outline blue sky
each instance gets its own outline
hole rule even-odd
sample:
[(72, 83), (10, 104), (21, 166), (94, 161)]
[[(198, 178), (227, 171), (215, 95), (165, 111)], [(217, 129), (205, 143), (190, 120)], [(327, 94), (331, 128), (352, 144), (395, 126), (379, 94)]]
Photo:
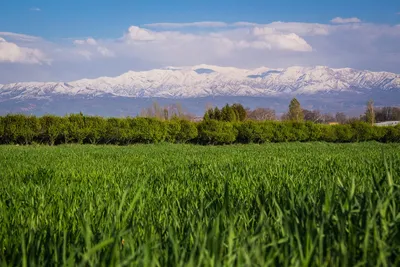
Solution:
[[(139, 25), (160, 22), (222, 21), (226, 22), (249, 21), (259, 23), (269, 23), (275, 21), (292, 21), (326, 23), (335, 17), (356, 17), (369, 22), (395, 24), (400, 23), (400, 17), (395, 13), (400, 12), (400, 1), (392, 0), (326, 0), (322, 1), (310, 0), (281, 0), (277, 1), (257, 0), (203, 0), (199, 1), (185, 0), (141, 0), (126, 1), (118, 0), (65, 0), (47, 1), (31, 0), (1, 0), (0, 5), (0, 26), (3, 31), (16, 32), (50, 38), (60, 38), (68, 36), (93, 36), (98, 38), (115, 37), (126, 29), (127, 25)], [(40, 12), (31, 9), (39, 8)]]
[(175, 65), (211, 64), (250, 68), (262, 66), (277, 68), (299, 65), (326, 65), (332, 67), (348, 67), (384, 71), (400, 72), (400, 0), (338, 0), (334, 1), (296, 0), (265, 1), (257, 0), (204, 0), (200, 1), (182, 0), (113, 1), (97, 0), (53, 0), (0, 0), (0, 83), (23, 81), (67, 80), (107, 75), (112, 76), (130, 70), (140, 70)]

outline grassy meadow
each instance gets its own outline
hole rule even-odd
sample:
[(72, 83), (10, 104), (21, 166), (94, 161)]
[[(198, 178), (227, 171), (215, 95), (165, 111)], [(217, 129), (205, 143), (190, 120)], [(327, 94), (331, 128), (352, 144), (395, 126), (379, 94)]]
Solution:
[(308, 143), (288, 143), (253, 145), (207, 146), (166, 144), (123, 146), (60, 145), (55, 147), (45, 146), (0, 146), (0, 266), (400, 266), (400, 144), (384, 144), (371, 142), (346, 144)]

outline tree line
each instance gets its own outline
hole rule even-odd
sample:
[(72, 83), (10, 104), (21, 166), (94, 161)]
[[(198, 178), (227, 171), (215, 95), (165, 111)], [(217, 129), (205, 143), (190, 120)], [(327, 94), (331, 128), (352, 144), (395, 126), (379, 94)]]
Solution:
[(193, 122), (185, 119), (175, 118), (168, 120), (162, 120), (155, 118), (136, 117), (132, 118), (106, 118), (94, 116), (86, 116), (82, 114), (73, 114), (63, 117), (48, 115), (40, 117), (21, 115), (17, 114), (0, 117), (0, 144), (19, 144), (23, 145), (36, 144), (44, 144), (53, 145), (74, 143), (79, 144), (105, 144), (126, 145), (138, 143), (158, 143), (162, 142), (179, 143), (210, 144), (255, 143), (278, 142), (303, 142), (314, 141), (337, 142), (358, 142), (365, 141), (392, 142), (400, 142), (400, 126), (377, 127), (362, 121), (356, 121), (346, 124), (335, 125), (319, 124), (311, 122), (281, 121), (271, 121), (237, 120), (233, 122), (213, 119), (207, 119), (200, 122)]
[[(377, 122), (394, 121), (400, 121), (400, 107), (389, 107), (375, 108), (372, 100), (367, 102), (365, 113), (358, 117), (348, 117), (344, 112), (338, 112), (334, 115), (328, 113), (325, 114), (318, 110), (311, 110), (303, 109), (299, 101), (294, 97), (289, 104), (288, 111), (281, 116), (280, 120), (283, 121), (302, 122), (325, 123), (336, 123), (343, 124), (355, 122), (365, 122), (371, 124), (371, 125)], [(232, 105), (226, 104), (221, 110), (217, 107), (213, 108), (208, 108), (203, 117), (203, 120), (215, 119), (214, 120), (233, 122), (249, 120), (260, 121), (276, 121), (278, 119), (274, 110), (269, 108), (257, 108), (253, 110), (244, 107), (240, 104), (236, 103)]]

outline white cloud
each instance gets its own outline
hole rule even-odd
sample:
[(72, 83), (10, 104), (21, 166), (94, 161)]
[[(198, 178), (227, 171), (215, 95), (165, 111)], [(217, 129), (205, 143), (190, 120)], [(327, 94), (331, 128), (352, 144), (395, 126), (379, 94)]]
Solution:
[(115, 55), (114, 53), (105, 47), (99, 46), (98, 48), (97, 46), (97, 51), (102, 55), (105, 57), (114, 57)]
[[(260, 24), (248, 22), (227, 23), (225, 27), (211, 26), (210, 22), (199, 23), (195, 22), (196, 27), (203, 27), (199, 30), (192, 25), (170, 25), (145, 27), (131, 26), (120, 38), (106, 39), (83, 38), (79, 39), (62, 39), (51, 42), (40, 38), (21, 34), (0, 32), (0, 36), (8, 41), (2, 43), (0, 69), (8, 67), (3, 62), (29, 62), (25, 68), (31, 68), (29, 74), (20, 74), (23, 80), (23, 76), (38, 72), (52, 79), (62, 80), (118, 74), (131, 69), (138, 70), (169, 66), (207, 64), (240, 67), (258, 67), (263, 65), (273, 68), (279, 68), (297, 65), (327, 65), (333, 67), (350, 67), (365, 69), (391, 71), (400, 73), (400, 47), (396, 44), (400, 43), (400, 25), (393, 25), (369, 23), (346, 23), (326, 24), (278, 21), (266, 24)], [(5, 73), (0, 71), (0, 84), (7, 78)], [(46, 68), (47, 57), (52, 59), (52, 68)], [(16, 64), (14, 68), (20, 68), (22, 64)]]
[(91, 59), (93, 55), (90, 51), (86, 50), (80, 50), (76, 51), (77, 54), (83, 57), (88, 60), (92, 60)]
[(285, 50), (301, 52), (310, 52), (312, 51), (312, 47), (303, 39), (296, 34), (292, 33), (290, 34), (271, 34), (264, 36), (264, 38), (267, 42), (267, 43), (271, 44), (272, 49), (276, 48), (277, 49), (281, 50)]
[[(73, 43), (75, 45), (79, 48), (76, 52), (76, 54), (80, 55), (86, 59), (90, 60), (97, 56), (95, 55), (97, 54), (102, 56), (103, 57), (114, 57), (115, 53), (106, 47), (99, 44), (98, 41), (92, 38), (88, 38), (86, 39), (82, 39), (74, 40)], [(85, 48), (86, 49), (81, 49), (81, 47)]]
[(273, 28), (267, 27), (256, 27), (252, 29), (252, 34), (258, 38), (252, 44), (245, 41), (241, 43), (245, 45), (249, 44), (250, 47), (261, 49), (265, 48), (271, 50), (284, 50), (302, 52), (312, 52), (312, 47), (302, 38), (294, 33), (284, 33), (280, 32)]
[(125, 35), (125, 39), (129, 41), (153, 41), (157, 39), (157, 37), (161, 37), (162, 35), (136, 26), (133, 26), (129, 27), (128, 31)]
[(40, 12), (41, 10), (41, 9), (37, 7), (33, 7), (29, 9), (31, 10), (30, 11)]
[(356, 23), (360, 23), (361, 21), (360, 19), (355, 17), (349, 18), (335, 17), (337, 18), (332, 19), (331, 22), (335, 24), (341, 24)]
[(226, 22), (208, 21), (202, 21), (204, 22), (200, 22), (180, 23), (157, 23), (147, 24), (143, 25), (146, 27), (153, 28), (178, 28), (195, 27), (214, 28), (221, 28), (226, 27), (230, 24), (224, 23)]
[(268, 24), (264, 25), (264, 27), (267, 27), (272, 28), (285, 33), (295, 33), (301, 36), (309, 36), (326, 35), (330, 34), (330, 33), (332, 29), (330, 25), (321, 24), (315, 23), (309, 23), (289, 22), (275, 22)]
[(74, 40), (73, 44), (74, 43), (76, 45), (97, 45), (97, 43), (95, 39), (91, 38), (88, 38), (84, 40)]
[(307, 52), (312, 50), (311, 46), (303, 39), (297, 35), (293, 33), (288, 34), (282, 33), (272, 28), (265, 27), (261, 28), (256, 27), (250, 33), (247, 31), (236, 32), (229, 36), (229, 32), (223, 32), (216, 34), (190, 34), (186, 33), (169, 31), (156, 32), (134, 26), (130, 26), (128, 33), (124, 36), (124, 40), (128, 43), (157, 41), (157, 47), (176, 47), (180, 45), (185, 46), (192, 46), (194, 50), (196, 47), (209, 45), (214, 46), (217, 44), (224, 45), (226, 50), (249, 48), (275, 50), (289, 50), (301, 52)]
[(260, 24), (248, 22), (238, 22), (231, 24), (231, 26), (242, 27), (248, 27), (261, 26)]
[(29, 64), (41, 64), (45, 63), (49, 65), (50, 61), (39, 49), (34, 49), (25, 47), (21, 47), (14, 43), (8, 42), (4, 39), (0, 37), (0, 62), (22, 63)]
[(41, 38), (33, 36), (22, 34), (7, 32), (0, 32), (0, 36), (7, 37), (7, 39), (16, 41), (29, 42), (36, 42), (41, 40)]

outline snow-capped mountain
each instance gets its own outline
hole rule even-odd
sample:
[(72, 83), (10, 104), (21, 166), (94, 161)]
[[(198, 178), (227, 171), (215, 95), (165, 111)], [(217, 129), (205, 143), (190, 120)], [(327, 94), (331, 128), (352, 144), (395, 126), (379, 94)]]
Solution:
[(288, 94), (295, 94), (310, 95), (329, 92), (353, 92), (360, 93), (374, 91), (400, 91), (400, 75), (387, 72), (380, 72), (362, 71), (348, 68), (334, 69), (323, 66), (311, 67), (290, 67), (286, 69), (272, 69), (264, 67), (253, 69), (242, 69), (230, 67), (222, 67), (206, 65), (199, 65), (191, 67), (170, 67), (138, 72), (130, 71), (117, 77), (102, 77), (95, 79), (85, 79), (69, 82), (29, 82), (0, 85), (0, 99), (50, 99), (55, 96), (88, 96), (92, 97), (105, 95), (110, 96), (144, 98), (154, 97), (169, 98), (191, 98), (213, 96), (278, 96)]

